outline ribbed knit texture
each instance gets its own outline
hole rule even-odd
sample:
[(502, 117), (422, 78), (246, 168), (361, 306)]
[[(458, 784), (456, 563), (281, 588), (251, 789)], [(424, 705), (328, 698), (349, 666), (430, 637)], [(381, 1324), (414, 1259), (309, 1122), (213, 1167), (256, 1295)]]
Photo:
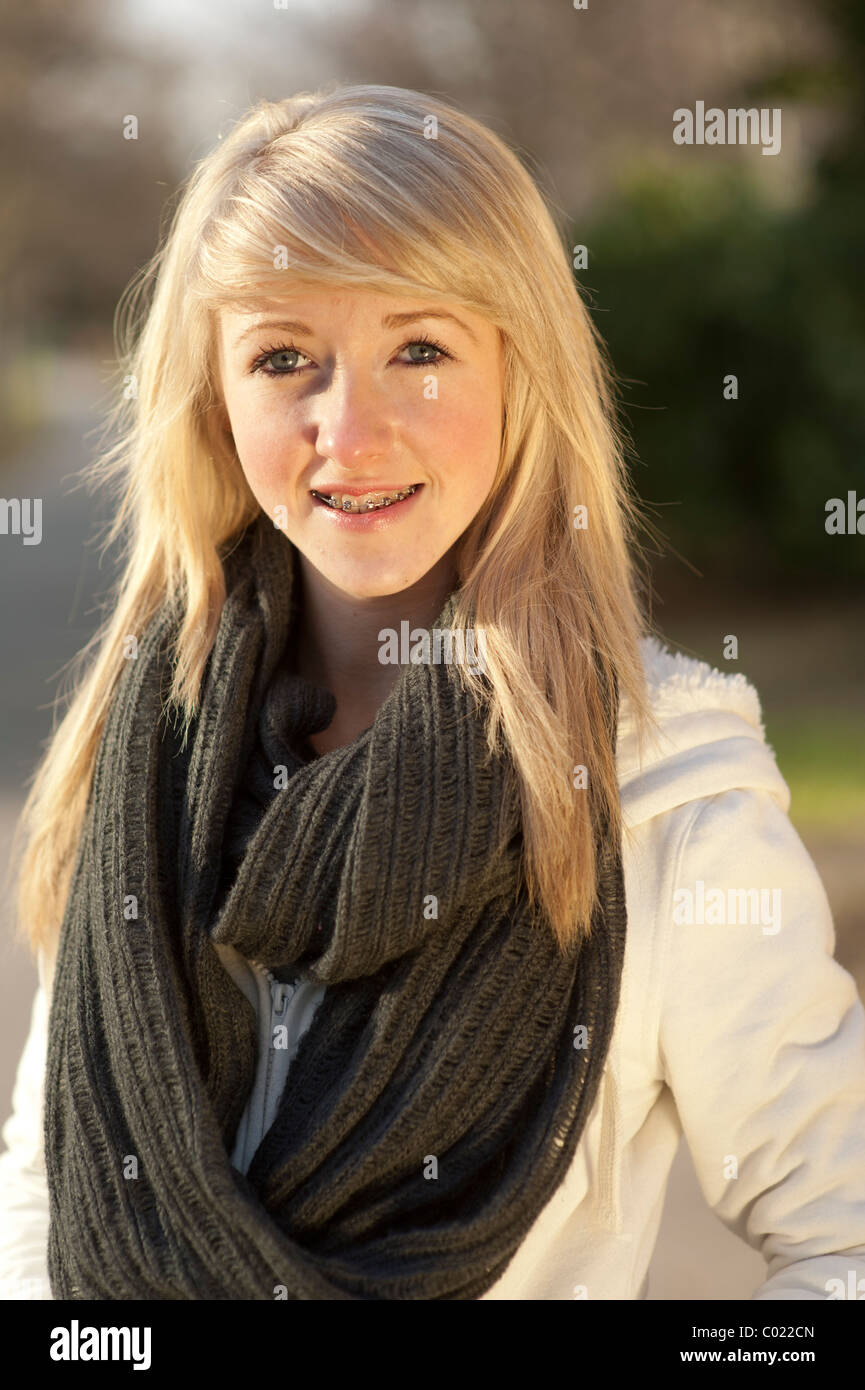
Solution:
[[(482, 712), (448, 665), (407, 665), (369, 728), (347, 745), (307, 761), (295, 751), (333, 716), (333, 697), (288, 669), (297, 552), (262, 512), (224, 559), (228, 593), (203, 681), (201, 710), (184, 751), (165, 703), (178, 612), (167, 603), (149, 626), (115, 691), (102, 740), (61, 934), (51, 1011), (45, 1101), (45, 1151), (50, 1198), (49, 1273), (59, 1299), (474, 1299), (495, 1283), (566, 1173), (596, 1094), (618, 1004), (626, 921), (618, 831), (601, 837), (601, 896), (590, 939), (563, 956), (542, 913), (529, 910), (522, 872), (519, 797), (511, 759), (488, 755)], [(244, 1176), (229, 1161), (256, 1067), (256, 1014), (223, 968), (214, 943), (227, 943), (272, 969), (297, 968), (328, 987), (290, 1067), (278, 1112)], [(456, 600), (451, 594), (435, 626), (448, 626)], [(573, 1046), (578, 1024), (588, 1027), (588, 1048)], [(289, 784), (273, 787), (283, 765)]]

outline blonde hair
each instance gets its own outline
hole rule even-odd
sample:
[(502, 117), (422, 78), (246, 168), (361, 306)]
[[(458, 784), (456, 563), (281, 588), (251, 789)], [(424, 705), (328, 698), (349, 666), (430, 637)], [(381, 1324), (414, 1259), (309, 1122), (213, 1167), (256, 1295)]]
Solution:
[[(649, 630), (635, 565), (637, 525), (648, 528), (628, 487), (622, 434), (615, 420), (613, 373), (581, 297), (555, 217), (523, 163), (493, 131), (452, 105), (429, 95), (389, 86), (341, 85), (279, 101), (260, 100), (191, 172), (160, 248), (123, 294), (117, 313), (118, 390), (105, 427), (119, 436), (83, 473), (118, 490), (116, 513), (104, 544), (123, 538), (123, 567), (103, 623), (76, 659), (68, 707), (42, 757), (18, 823), (26, 839), (16, 900), (19, 929), (35, 950), (54, 955), (100, 737), (130, 635), (139, 634), (168, 594), (181, 599), (173, 699), (190, 725), (225, 596), (220, 550), (261, 511), (223, 426), (216, 354), (218, 311), (285, 293), (286, 279), (460, 302), (498, 326), (505, 354), (505, 418), (500, 462), (492, 490), (465, 535), (460, 558), (456, 629), (472, 621), (486, 633), (489, 746), (510, 749), (520, 788), (527, 884), (565, 949), (589, 930), (597, 898), (596, 829), (622, 828), (608, 696), (614, 681), (642, 739), (652, 722), (638, 642)], [(587, 769), (587, 788), (575, 790), (574, 766)], [(586, 507), (584, 530), (572, 523), (578, 506)], [(460, 667), (469, 686), (479, 677)]]

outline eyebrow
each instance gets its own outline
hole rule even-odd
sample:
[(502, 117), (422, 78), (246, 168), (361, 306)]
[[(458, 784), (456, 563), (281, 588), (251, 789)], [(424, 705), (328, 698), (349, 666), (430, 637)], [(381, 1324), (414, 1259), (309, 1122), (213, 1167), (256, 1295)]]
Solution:
[[(389, 314), (382, 319), (382, 328), (390, 328), (399, 327), (426, 318), (446, 319), (456, 324), (477, 344), (477, 334), (461, 319), (449, 312), (432, 308), (425, 309)], [(234, 340), (233, 347), (237, 348), (250, 334), (270, 328), (279, 328), (287, 332), (308, 336), (312, 336), (313, 330), (301, 321), (272, 318), (254, 323), (242, 331)]]

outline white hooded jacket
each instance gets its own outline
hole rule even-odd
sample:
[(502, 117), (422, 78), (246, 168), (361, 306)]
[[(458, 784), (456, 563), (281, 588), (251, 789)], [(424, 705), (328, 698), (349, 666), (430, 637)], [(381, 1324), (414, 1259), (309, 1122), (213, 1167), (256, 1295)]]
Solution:
[[(617, 754), (625, 831), (623, 859), (628, 920), (620, 1002), (601, 1086), (568, 1173), (485, 1299), (631, 1299), (644, 1297), (670, 1169), (683, 1130), (704, 1196), (720, 1219), (767, 1260), (766, 1278), (750, 1296), (760, 1299), (818, 1299), (865, 1294), (865, 1012), (852, 977), (835, 960), (832, 914), (815, 866), (788, 818), (789, 791), (765, 740), (758, 694), (742, 675), (725, 675), (646, 638), (641, 648), (653, 707), (663, 734), (640, 763), (627, 703), (623, 699)], [(0, 1297), (51, 1298), (46, 1262), (48, 1203), (42, 1143), (42, 1098), (50, 978), (42, 960), (39, 984), (0, 1156)], [(260, 1043), (256, 1078), (237, 1136), (232, 1160), (243, 1172), (274, 1116), (290, 1059), (325, 989), (305, 979), (292, 989), (227, 947), (219, 948), (223, 963), (259, 1013)]]

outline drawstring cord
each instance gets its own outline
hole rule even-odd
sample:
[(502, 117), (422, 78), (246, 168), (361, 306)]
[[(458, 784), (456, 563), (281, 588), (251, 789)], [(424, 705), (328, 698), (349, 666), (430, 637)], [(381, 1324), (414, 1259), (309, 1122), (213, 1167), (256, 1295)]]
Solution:
[(622, 1215), (620, 1197), (621, 1155), (621, 1136), (618, 1112), (618, 1089), (612, 1060), (608, 1059), (602, 1078), (603, 1093), (599, 1167), (600, 1188), (599, 1195), (600, 1221), (605, 1228), (619, 1234), (622, 1230)]

